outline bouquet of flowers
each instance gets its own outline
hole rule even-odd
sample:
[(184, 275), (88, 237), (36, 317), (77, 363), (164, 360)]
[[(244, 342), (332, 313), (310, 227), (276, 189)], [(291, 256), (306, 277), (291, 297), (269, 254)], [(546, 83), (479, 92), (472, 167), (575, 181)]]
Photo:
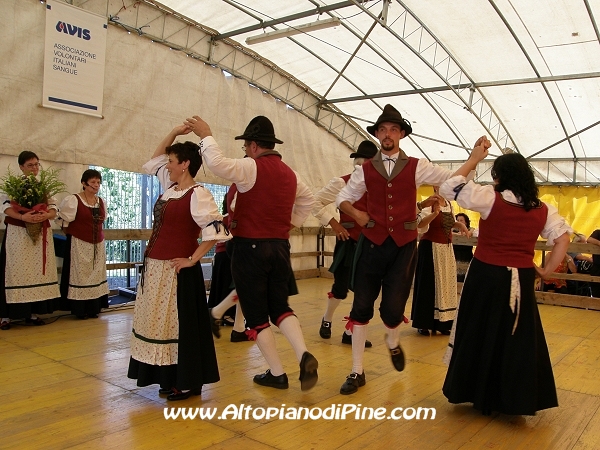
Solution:
[[(39, 178), (32, 174), (26, 175), (17, 175), (11, 172), (9, 167), (6, 175), (0, 178), (0, 190), (8, 195), (11, 200), (11, 207), (21, 214), (33, 211), (38, 212), (47, 211), (47, 203), (48, 199), (61, 192), (66, 192), (66, 185), (58, 179), (58, 174), (61, 170), (52, 168), (46, 170), (42, 169), (39, 174)], [(40, 235), (43, 228), (43, 223), (25, 223), (29, 237), (36, 243)]]

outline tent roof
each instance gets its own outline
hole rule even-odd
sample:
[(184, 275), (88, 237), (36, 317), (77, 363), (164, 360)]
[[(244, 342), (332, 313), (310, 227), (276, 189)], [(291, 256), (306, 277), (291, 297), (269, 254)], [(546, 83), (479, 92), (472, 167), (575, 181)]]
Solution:
[[(234, 40), (273, 63), (317, 94), (319, 111), (331, 111), (350, 119), (366, 137), (365, 127), (375, 121), (386, 103), (392, 103), (413, 124), (413, 135), (402, 141), (402, 147), (410, 155), (447, 163), (468, 158), (468, 150), (479, 136), (487, 134), (495, 143), (492, 153), (497, 156), (507, 146), (532, 160), (541, 182), (595, 184), (600, 181), (600, 50), (598, 27), (595, 18), (600, 15), (600, 0), (551, 0), (542, 7), (533, 0), (465, 0), (459, 3), (435, 0), (376, 0), (364, 1), (298, 0), (281, 2), (270, 0), (162, 0), (162, 4), (176, 12), (216, 31), (214, 43), (226, 38)], [(245, 38), (333, 17), (340, 18), (341, 25), (250, 45), (245, 44)]]

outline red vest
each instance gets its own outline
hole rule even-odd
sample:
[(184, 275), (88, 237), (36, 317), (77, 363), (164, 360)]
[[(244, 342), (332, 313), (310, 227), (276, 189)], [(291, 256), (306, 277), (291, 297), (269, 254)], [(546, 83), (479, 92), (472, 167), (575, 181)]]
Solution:
[(452, 242), (452, 235), (451, 231), (448, 236), (442, 226), (442, 211), (430, 222), (429, 227), (427, 232), (422, 235), (421, 240), (428, 240), (435, 243), (447, 244)]
[(83, 241), (94, 244), (104, 241), (103, 229), (102, 225), (105, 219), (104, 212), (104, 207), (103, 200), (99, 197), (99, 216), (95, 221), (92, 212), (93, 208), (86, 206), (78, 195), (74, 195), (78, 200), (76, 216), (73, 222), (70, 222), (66, 230), (66, 234), (69, 234)]
[(392, 179), (385, 178), (373, 167), (372, 160), (367, 161), (362, 165), (367, 193), (367, 211), (374, 224), (370, 229), (368, 225), (361, 232), (376, 245), (381, 245), (387, 237), (391, 236), (397, 246), (402, 246), (417, 238), (416, 216), (416, 191), (415, 176), (418, 158), (409, 157), (405, 167)]
[(194, 220), (190, 211), (190, 205), (193, 192), (195, 188), (190, 188), (182, 197), (165, 200), (158, 199), (154, 207), (154, 216), (153, 231), (145, 255), (153, 259), (166, 260), (177, 258), (187, 258), (192, 255), (198, 246), (198, 239), (201, 229)]
[(494, 265), (521, 268), (529, 268), (533, 267), (534, 248), (538, 237), (546, 223), (548, 210), (546, 205), (542, 203), (541, 207), (532, 209), (527, 212), (521, 205), (510, 203), (503, 199), (500, 193), (496, 192), (494, 204), (488, 218), (479, 222), (479, 233), (478, 242), (474, 257), (486, 263)]
[(256, 158), (257, 174), (255, 185), (249, 191), (242, 193), (238, 191), (236, 203), (232, 218), (231, 229), (233, 236), (237, 237), (259, 239), (289, 239), (289, 231), (292, 227), (291, 220), (293, 207), (296, 197), (297, 181), (296, 174), (286, 164), (281, 161), (281, 156), (276, 152), (268, 152)]
[[(340, 210), (340, 222), (343, 226), (346, 224), (353, 224), (353, 226), (347, 229), (350, 236), (353, 240), (358, 241), (362, 228), (352, 217)], [(353, 207), (361, 211), (367, 211), (367, 193), (365, 193), (360, 199), (353, 204)], [(347, 183), (351, 176), (351, 174), (347, 175), (340, 177)]]

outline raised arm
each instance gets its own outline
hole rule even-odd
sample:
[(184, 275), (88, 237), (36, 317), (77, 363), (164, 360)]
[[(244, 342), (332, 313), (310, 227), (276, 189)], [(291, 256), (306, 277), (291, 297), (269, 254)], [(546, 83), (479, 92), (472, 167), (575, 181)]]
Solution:
[(467, 177), (471, 171), (476, 169), (478, 163), (487, 157), (488, 153), (488, 149), (492, 146), (490, 142), (486, 136), (482, 136), (477, 140), (471, 153), (468, 159), (452, 176), (462, 176)]
[(192, 130), (186, 125), (179, 125), (174, 128), (168, 133), (158, 145), (152, 156), (152, 159), (162, 155), (166, 153), (166, 148), (173, 144), (177, 136), (189, 134)]

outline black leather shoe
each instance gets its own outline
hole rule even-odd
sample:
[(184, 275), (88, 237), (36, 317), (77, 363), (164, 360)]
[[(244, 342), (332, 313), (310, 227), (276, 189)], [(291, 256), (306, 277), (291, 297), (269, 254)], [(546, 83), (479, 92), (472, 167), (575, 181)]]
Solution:
[(38, 318), (33, 319), (29, 318), (24, 321), (27, 323), (31, 323), (36, 326), (39, 326), (46, 325), (46, 324), (43, 320), (38, 317)]
[(325, 321), (323, 318), (322, 321), (321, 326), (319, 332), (320, 336), (324, 339), (329, 339), (331, 336), (331, 322)]
[(232, 329), (230, 341), (233, 342), (240, 342), (249, 341), (249, 339), (246, 333), (244, 332), (240, 332), (233, 330)]
[(405, 364), (405, 358), (402, 350), (400, 346), (398, 345), (397, 347), (393, 349), (389, 349), (391, 356), (392, 362), (396, 370), (400, 372), (404, 370)]
[(11, 326), (10, 322), (6, 321), (2, 321), (0, 325), (0, 330), (8, 330), (12, 327)]
[(315, 386), (317, 382), (318, 378), (317, 367), (318, 369), (318, 361), (312, 354), (308, 352), (304, 352), (301, 359), (300, 366), (300, 374), (299, 379), (301, 383), (301, 390), (304, 391), (308, 390)]
[(87, 318), (87, 316), (85, 315), (78, 315), (75, 317), (79, 320), (86, 320)]
[[(352, 335), (346, 334), (348, 333), (343, 333), (342, 338), (342, 344), (345, 344), (352, 345)], [(371, 348), (372, 346), (372, 342), (368, 340), (365, 340), (365, 348)]]
[(173, 393), (173, 392), (172, 388), (162, 388), (162, 386), (159, 390), (159, 395), (169, 395)]
[(212, 308), (209, 308), (208, 310), (211, 328), (211, 330), (213, 334), (216, 338), (220, 338), (221, 337), (220, 330), (220, 326), (221, 320), (217, 319), (212, 316)]
[(425, 329), (417, 329), (417, 332), (421, 335), (426, 336), (430, 336), (430, 334), (429, 330)]
[(92, 319), (94, 319), (98, 318), (98, 314), (89, 314), (88, 317)]
[(184, 400), (188, 398), (193, 395), (195, 396), (197, 395), (201, 395), (201, 387), (200, 389), (190, 390), (185, 392), (177, 390), (178, 389), (173, 388), (171, 392), (172, 393), (167, 396), (167, 400), (172, 401)]
[(258, 384), (262, 386), (271, 387), (278, 389), (288, 389), (289, 387), (288, 378), (286, 372), (278, 376), (271, 375), (270, 368), (265, 373), (257, 375), (253, 378), (254, 383)]
[(357, 392), (358, 388), (364, 386), (366, 383), (366, 378), (363, 370), (363, 373), (361, 374), (354, 373), (354, 372), (347, 376), (345, 383), (341, 386), (340, 390), (340, 394), (344, 395), (348, 395)]
[(449, 330), (437, 330), (443, 335), (450, 335), (451, 333), (451, 331)]

